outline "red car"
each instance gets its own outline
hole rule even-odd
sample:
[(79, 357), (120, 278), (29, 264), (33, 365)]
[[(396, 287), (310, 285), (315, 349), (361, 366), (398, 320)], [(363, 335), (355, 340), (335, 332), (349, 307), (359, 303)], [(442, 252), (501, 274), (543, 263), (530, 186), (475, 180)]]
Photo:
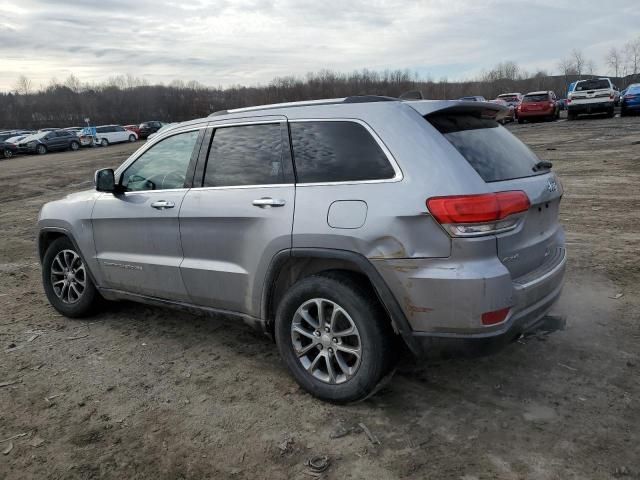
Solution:
[(123, 127), (127, 130), (134, 132), (138, 137), (139, 139), (140, 135), (140, 130), (138, 125), (126, 125)]
[(525, 120), (540, 120), (553, 121), (559, 118), (560, 107), (555, 94), (553, 91), (539, 91), (529, 93), (524, 96), (522, 101), (518, 108), (518, 123), (524, 123)]

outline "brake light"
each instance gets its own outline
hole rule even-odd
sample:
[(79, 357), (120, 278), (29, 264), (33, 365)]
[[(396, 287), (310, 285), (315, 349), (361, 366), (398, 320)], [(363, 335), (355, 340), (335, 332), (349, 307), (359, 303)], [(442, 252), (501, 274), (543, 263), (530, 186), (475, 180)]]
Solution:
[(492, 325), (500, 323), (504, 321), (509, 313), (510, 307), (502, 309), (496, 311), (488, 312), (482, 314), (481, 319), (483, 325)]
[(609, 97), (610, 99), (614, 99), (614, 95), (612, 92)]
[(572, 99), (571, 98), (567, 98), (566, 101), (567, 104), (571, 103)]
[(512, 229), (517, 225), (519, 217), (511, 217), (529, 209), (530, 203), (526, 193), (522, 191), (507, 191), (487, 194), (438, 197), (432, 197), (426, 201), (426, 206), (433, 217), (453, 236), (475, 236), (495, 233)]

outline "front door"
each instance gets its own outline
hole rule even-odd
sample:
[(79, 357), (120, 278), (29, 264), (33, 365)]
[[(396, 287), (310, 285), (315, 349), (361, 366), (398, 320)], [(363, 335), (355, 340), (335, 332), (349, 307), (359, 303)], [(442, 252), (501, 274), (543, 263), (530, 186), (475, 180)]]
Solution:
[(178, 215), (190, 183), (189, 175), (191, 162), (196, 160), (203, 130), (195, 129), (174, 134), (146, 149), (131, 162), (126, 163), (116, 174), (124, 192), (116, 195), (108, 193), (101, 195), (96, 202), (92, 216), (93, 228), (97, 259), (106, 281), (104, 287), (169, 300), (184, 301), (188, 299), (180, 274), (179, 267), (183, 257), (180, 240)]
[(216, 125), (211, 132), (211, 143), (207, 155), (201, 155), (201, 160), (207, 160), (200, 181), (200, 186), (196, 188), (197, 182), (185, 197), (180, 214), (180, 227), (184, 257), (181, 270), (187, 291), (193, 303), (218, 309), (259, 316), (261, 294), (267, 269), (275, 254), (290, 248), (295, 195), (295, 189), (285, 117), (270, 117), (270, 121), (263, 119), (250, 124), (234, 125)]

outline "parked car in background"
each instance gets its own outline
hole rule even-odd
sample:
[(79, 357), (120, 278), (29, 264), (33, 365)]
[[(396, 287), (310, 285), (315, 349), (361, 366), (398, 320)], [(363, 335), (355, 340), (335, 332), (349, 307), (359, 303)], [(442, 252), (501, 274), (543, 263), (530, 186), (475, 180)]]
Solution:
[(42, 128), (38, 130), (38, 133), (47, 132), (58, 130), (60, 130), (60, 128), (50, 127), (48, 128)]
[(609, 117), (613, 117), (615, 113), (615, 90), (614, 86), (609, 78), (597, 78), (595, 79), (583, 80), (576, 82), (574, 89), (567, 97), (568, 120), (575, 120), (579, 115), (583, 114), (606, 113)]
[(506, 103), (514, 108), (515, 114), (517, 117), (517, 110), (519, 106), (522, 101), (523, 95), (518, 92), (507, 93), (501, 94), (496, 97), (496, 100), (502, 100), (506, 102)]
[(485, 102), (486, 100), (486, 98), (482, 96), (467, 96), (457, 99), (460, 101), (472, 101)]
[(636, 83), (628, 86), (621, 98), (621, 116), (627, 116), (627, 115), (640, 113), (640, 83)]
[(156, 133), (165, 123), (158, 121), (149, 121), (140, 124), (139, 129), (139, 138), (144, 139), (148, 138), (152, 133)]
[(556, 95), (553, 91), (538, 91), (528, 93), (524, 96), (518, 111), (518, 122), (523, 123), (528, 120), (541, 120), (552, 121), (559, 118), (559, 108)]
[(135, 125), (131, 124), (133, 125), (125, 125), (124, 127), (125, 129), (133, 132), (136, 133), (137, 137), (140, 138), (140, 130), (139, 125)]
[(138, 138), (137, 134), (118, 125), (104, 125), (96, 127), (96, 136), (100, 145), (104, 147), (112, 143), (135, 142)]
[(151, 139), (152, 138), (158, 134), (173, 126), (174, 125), (176, 125), (175, 121), (174, 123), (163, 124), (163, 126), (156, 132), (150, 134), (147, 138), (147, 139)]
[[(18, 136), (13, 136), (4, 140), (4, 145), (0, 149), (3, 154), (4, 158), (9, 158), (13, 157), (17, 152), (18, 154), (18, 149), (17, 144), (29, 135), (16, 135)], [(0, 139), (0, 143), (2, 142)]]
[(82, 131), (82, 129), (85, 127), (67, 127), (62, 130), (70, 131), (77, 134)]
[(13, 157), (18, 151), (17, 146), (12, 142), (8, 142), (15, 136), (12, 131), (7, 133), (0, 133), (0, 154), (2, 157), (7, 159)]
[(489, 102), (504, 106), (507, 110), (503, 113), (499, 113), (497, 117), (497, 121), (503, 125), (509, 122), (514, 122), (516, 119), (516, 115), (514, 106), (508, 104), (506, 101), (499, 98), (494, 99)]
[(489, 103), (417, 100), (401, 101), (375, 97), (354, 97), (224, 111), (168, 128), (136, 152), (117, 169), (99, 169), (94, 176), (96, 188), (45, 204), (38, 218), (38, 249), (44, 289), (51, 306), (67, 317), (81, 317), (96, 312), (101, 299), (147, 302), (226, 316), (238, 322), (247, 322), (274, 337), (285, 365), (303, 389), (324, 400), (345, 404), (366, 398), (393, 372), (401, 344), (418, 356), (454, 339), (470, 354), (481, 345), (502, 345), (548, 323), (544, 318), (560, 295), (566, 270), (565, 235), (557, 218), (564, 189), (550, 165), (494, 120), (503, 107)]
[(78, 137), (72, 132), (64, 130), (57, 130), (53, 131), (40, 132), (26, 137), (17, 144), (19, 153), (29, 153), (46, 154), (47, 152), (69, 150), (77, 151), (80, 147), (80, 143)]

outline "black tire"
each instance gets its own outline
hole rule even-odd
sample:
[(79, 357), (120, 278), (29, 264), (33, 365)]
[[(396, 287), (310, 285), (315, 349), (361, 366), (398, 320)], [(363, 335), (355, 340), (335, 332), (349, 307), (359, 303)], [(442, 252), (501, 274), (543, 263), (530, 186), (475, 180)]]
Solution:
[(69, 146), (70, 150), (75, 151), (77, 151), (80, 147), (79, 143), (75, 141), (72, 141)]
[(573, 121), (577, 119), (577, 114), (575, 113), (569, 112), (568, 115), (568, 121)]
[(46, 146), (42, 144), (39, 144), (36, 148), (36, 153), (40, 155), (46, 154), (48, 151), (48, 150)]
[(607, 112), (607, 116), (610, 118), (613, 118), (615, 115), (615, 110), (616, 109), (612, 108)]
[(626, 117), (628, 114), (627, 110), (623, 108), (621, 110), (621, 117)]
[(136, 139), (135, 135), (130, 135), (129, 138), (129, 142), (133, 143), (134, 141), (135, 143)]
[(103, 147), (107, 147), (109, 145), (109, 141), (105, 138), (102, 138), (100, 142), (100, 145)]
[(524, 119), (520, 118), (518, 118), (518, 122), (519, 124), (523, 124), (524, 123)]
[[(275, 324), (275, 338), (280, 354), (289, 370), (300, 386), (315, 397), (327, 401), (341, 404), (363, 400), (375, 392), (384, 381), (390, 379), (395, 360), (395, 337), (385, 313), (373, 292), (351, 277), (339, 272), (329, 272), (308, 277), (294, 284), (285, 294), (277, 309)], [(318, 379), (306, 370), (296, 354), (292, 336), (292, 325), (297, 310), (310, 300), (319, 298), (337, 304), (347, 313), (357, 329), (361, 351), (360, 362), (354, 373), (341, 383), (331, 383)], [(325, 360), (337, 362), (338, 347), (333, 354), (330, 347), (326, 349), (330, 358), (335, 355), (334, 360)], [(311, 354), (321, 355), (322, 346), (317, 346), (321, 350), (312, 349)]]
[[(67, 237), (60, 237), (51, 243), (47, 249), (43, 258), (42, 269), (42, 280), (45, 293), (50, 303), (58, 312), (67, 317), (74, 318), (79, 318), (89, 316), (94, 313), (101, 300), (101, 297), (90, 277), (86, 264), (77, 250), (72, 243)], [(54, 280), (52, 273), (53, 266), (57, 256), (62, 252), (73, 252), (78, 256), (79, 260), (84, 268), (84, 278), (85, 286), (82, 292), (74, 302), (65, 302), (56, 291), (53, 284)], [(57, 263), (56, 270), (60, 268)], [(57, 280), (61, 276), (55, 276)]]
[(9, 159), (13, 157), (13, 151), (9, 149), (4, 149), (3, 154), (3, 155), (5, 159)]

